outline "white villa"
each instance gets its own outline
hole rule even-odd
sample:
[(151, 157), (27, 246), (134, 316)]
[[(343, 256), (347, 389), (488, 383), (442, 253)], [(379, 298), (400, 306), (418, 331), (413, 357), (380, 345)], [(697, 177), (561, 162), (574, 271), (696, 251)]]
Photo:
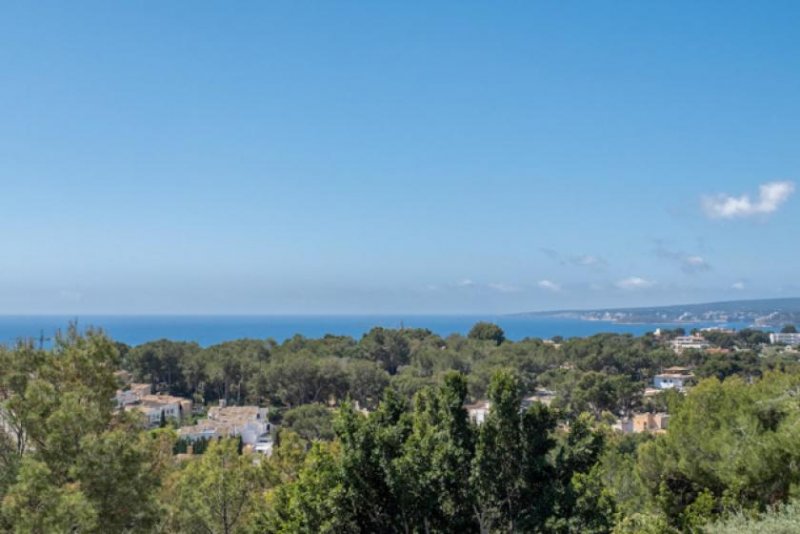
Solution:
[[(537, 388), (533, 394), (522, 399), (520, 407), (521, 412), (527, 409), (535, 403), (540, 403), (549, 407), (556, 395), (555, 392), (542, 388)], [(487, 400), (482, 400), (472, 404), (463, 406), (467, 411), (470, 419), (477, 424), (482, 424), (491, 408), (491, 402)]]
[(487, 400), (482, 400), (470, 405), (466, 405), (465, 408), (467, 411), (470, 419), (477, 424), (482, 424), (485, 420), (486, 416), (489, 412), (491, 407), (491, 402)]
[(150, 384), (140, 383), (132, 383), (117, 391), (115, 397), (115, 401), (118, 408), (120, 408), (141, 402), (142, 398), (151, 394), (152, 389)]
[(694, 374), (689, 371), (688, 369), (680, 367), (673, 367), (662, 370), (663, 372), (655, 376), (653, 380), (654, 387), (660, 390), (671, 389), (684, 390), (690, 382), (694, 380)]
[(137, 402), (125, 405), (124, 409), (130, 411), (137, 411), (143, 414), (151, 427), (157, 426), (161, 423), (162, 419), (176, 421), (180, 424), (187, 417), (191, 414), (193, 404), (190, 399), (168, 395), (153, 395), (149, 394), (139, 397)]
[(679, 336), (673, 339), (671, 343), (673, 350), (677, 353), (681, 353), (686, 350), (692, 349), (697, 350), (703, 350), (708, 348), (712, 345), (701, 336), (690, 335), (692, 336)]
[(273, 428), (268, 419), (268, 409), (255, 406), (221, 406), (209, 408), (208, 417), (191, 426), (182, 427), (178, 431), (179, 437), (192, 440), (242, 436), (242, 442), (246, 445), (253, 446), (256, 451), (270, 454), (272, 447), (271, 432)]

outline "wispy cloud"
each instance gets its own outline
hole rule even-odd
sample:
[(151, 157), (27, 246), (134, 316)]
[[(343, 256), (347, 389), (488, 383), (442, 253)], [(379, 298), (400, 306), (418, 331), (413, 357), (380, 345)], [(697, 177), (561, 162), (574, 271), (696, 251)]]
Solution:
[(605, 265), (606, 261), (602, 258), (597, 256), (586, 254), (588, 255), (584, 255), (576, 256), (571, 258), (571, 262), (576, 265), (590, 267), (599, 267)]
[(544, 280), (540, 280), (537, 284), (539, 288), (549, 291), (553, 292), (557, 292), (561, 291), (562, 287), (561, 285), (555, 282), (546, 279)]
[(746, 286), (745, 287), (745, 283), (741, 281), (736, 281), (738, 282), (734, 282), (731, 287), (736, 290), (744, 290)]
[(563, 254), (558, 251), (551, 248), (540, 248), (541, 252), (551, 259), (562, 265), (571, 265), (580, 267), (597, 268), (605, 266), (607, 263), (605, 259), (599, 256), (588, 254), (583, 254), (573, 255)]
[(707, 261), (703, 257), (694, 255), (695, 256), (686, 256), (682, 261), (682, 269), (688, 273), (692, 273), (711, 270), (711, 267)]
[(501, 293), (516, 293), (522, 291), (522, 287), (502, 282), (494, 282), (488, 283), (476, 281), (468, 278), (467, 277), (445, 287), (449, 287), (452, 289), (474, 292), (480, 292), (489, 291)]
[(502, 283), (488, 283), (487, 287), (495, 291), (503, 293), (515, 293), (521, 290), (519, 287), (513, 285)]
[(618, 281), (615, 285), (619, 288), (625, 290), (631, 290), (644, 289), (649, 288), (655, 285), (655, 282), (637, 276), (633, 276)]
[(543, 247), (539, 250), (548, 257), (556, 261), (561, 261), (561, 254), (557, 251), (553, 249), (544, 247)]
[(693, 274), (712, 270), (711, 266), (705, 258), (699, 255), (686, 253), (678, 250), (673, 250), (662, 240), (656, 240), (655, 254), (660, 258), (671, 261), (680, 266), (681, 270), (688, 274)]
[(768, 182), (759, 186), (759, 194), (757, 199), (753, 199), (748, 195), (734, 196), (725, 194), (703, 197), (703, 207), (705, 212), (709, 217), (717, 219), (729, 219), (770, 214), (774, 212), (791, 196), (795, 189), (794, 183), (789, 181)]

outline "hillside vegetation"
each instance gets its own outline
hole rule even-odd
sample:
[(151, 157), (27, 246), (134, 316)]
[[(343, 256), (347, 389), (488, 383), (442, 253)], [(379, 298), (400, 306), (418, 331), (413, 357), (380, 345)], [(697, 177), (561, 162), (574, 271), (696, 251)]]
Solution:
[[(334, 335), (315, 340), (296, 337), (280, 344), (267, 340), (240, 340), (209, 347), (161, 340), (132, 348), (113, 342), (101, 333), (70, 330), (48, 351), (26, 342), (0, 351), (0, 499), (0, 529), (11, 532), (338, 532), (582, 532), (737, 532), (756, 524), (775, 530), (796, 520), (793, 503), (800, 474), (800, 376), (797, 353), (764, 346), (763, 334), (755, 331), (709, 334), (716, 347), (729, 347), (729, 352), (684, 351), (678, 355), (668, 346), (672, 331), (660, 336), (599, 335), (583, 339), (506, 341), (497, 326), (482, 324), (466, 336), (442, 338), (424, 330), (373, 330), (359, 340)], [(113, 401), (122, 368), (160, 391), (194, 398), (197, 404), (255, 404), (267, 407), (280, 429), (271, 457), (255, 455), (233, 440), (214, 440), (202, 454), (176, 455), (176, 431), (168, 425), (150, 430), (134, 412), (116, 410)], [(662, 368), (676, 365), (693, 368), (699, 382), (684, 395), (673, 391), (644, 398), (643, 389)], [(670, 412), (667, 432), (619, 434), (609, 426), (618, 416), (645, 410)], [(464, 405), (485, 398), (492, 406), (481, 425), (471, 420)], [(552, 404), (522, 402), (538, 387), (556, 392)]]

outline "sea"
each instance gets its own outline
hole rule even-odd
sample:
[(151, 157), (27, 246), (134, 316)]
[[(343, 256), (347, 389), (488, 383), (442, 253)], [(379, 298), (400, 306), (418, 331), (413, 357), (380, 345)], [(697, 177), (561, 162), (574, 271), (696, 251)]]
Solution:
[(721, 327), (740, 329), (750, 325), (737, 323), (703, 323), (627, 324), (569, 318), (516, 315), (256, 315), (239, 316), (233, 315), (140, 315), (134, 316), (112, 315), (67, 316), (55, 315), (18, 316), (0, 316), (0, 344), (10, 345), (21, 339), (34, 339), (43, 346), (50, 346), (59, 331), (65, 331), (71, 323), (82, 331), (91, 328), (102, 330), (113, 339), (131, 346), (163, 338), (178, 341), (193, 341), (205, 346), (240, 338), (272, 339), (281, 342), (298, 334), (308, 338), (319, 338), (328, 334), (350, 336), (357, 339), (374, 327), (397, 328), (426, 328), (442, 336), (456, 333), (465, 335), (476, 322), (487, 321), (498, 324), (510, 340), (519, 340), (530, 337), (548, 339), (558, 336), (565, 338), (584, 337), (600, 333), (627, 333), (639, 335), (661, 328), (683, 327), (688, 331), (694, 328)]

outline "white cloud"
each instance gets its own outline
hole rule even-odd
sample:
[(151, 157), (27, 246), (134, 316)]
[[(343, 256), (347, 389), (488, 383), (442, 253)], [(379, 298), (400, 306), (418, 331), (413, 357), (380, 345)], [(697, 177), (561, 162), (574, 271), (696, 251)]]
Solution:
[(643, 289), (651, 287), (656, 284), (652, 281), (650, 281), (640, 277), (634, 276), (623, 279), (617, 282), (616, 285), (619, 289), (630, 290)]
[(459, 287), (471, 287), (475, 285), (474, 281), (470, 279), (463, 279), (459, 281), (455, 284)]
[(794, 192), (795, 186), (793, 182), (787, 181), (771, 182), (760, 185), (758, 199), (752, 200), (749, 195), (745, 194), (737, 197), (725, 194), (703, 198), (703, 206), (706, 213), (710, 218), (728, 219), (758, 215), (765, 215), (775, 212), (789, 197)]
[(572, 263), (576, 265), (590, 267), (600, 267), (606, 264), (605, 259), (595, 256), (586, 254), (572, 258)]
[(682, 269), (688, 273), (692, 273), (711, 270), (711, 267), (707, 261), (701, 256), (694, 255), (692, 256), (686, 256), (682, 261)]
[(738, 290), (742, 290), (745, 289), (745, 285), (744, 282), (740, 281), (736, 281), (738, 282), (733, 283), (731, 287), (734, 289)]
[(552, 281), (548, 280), (540, 280), (537, 285), (541, 288), (550, 291), (554, 292), (558, 292), (562, 289), (561, 285)]

